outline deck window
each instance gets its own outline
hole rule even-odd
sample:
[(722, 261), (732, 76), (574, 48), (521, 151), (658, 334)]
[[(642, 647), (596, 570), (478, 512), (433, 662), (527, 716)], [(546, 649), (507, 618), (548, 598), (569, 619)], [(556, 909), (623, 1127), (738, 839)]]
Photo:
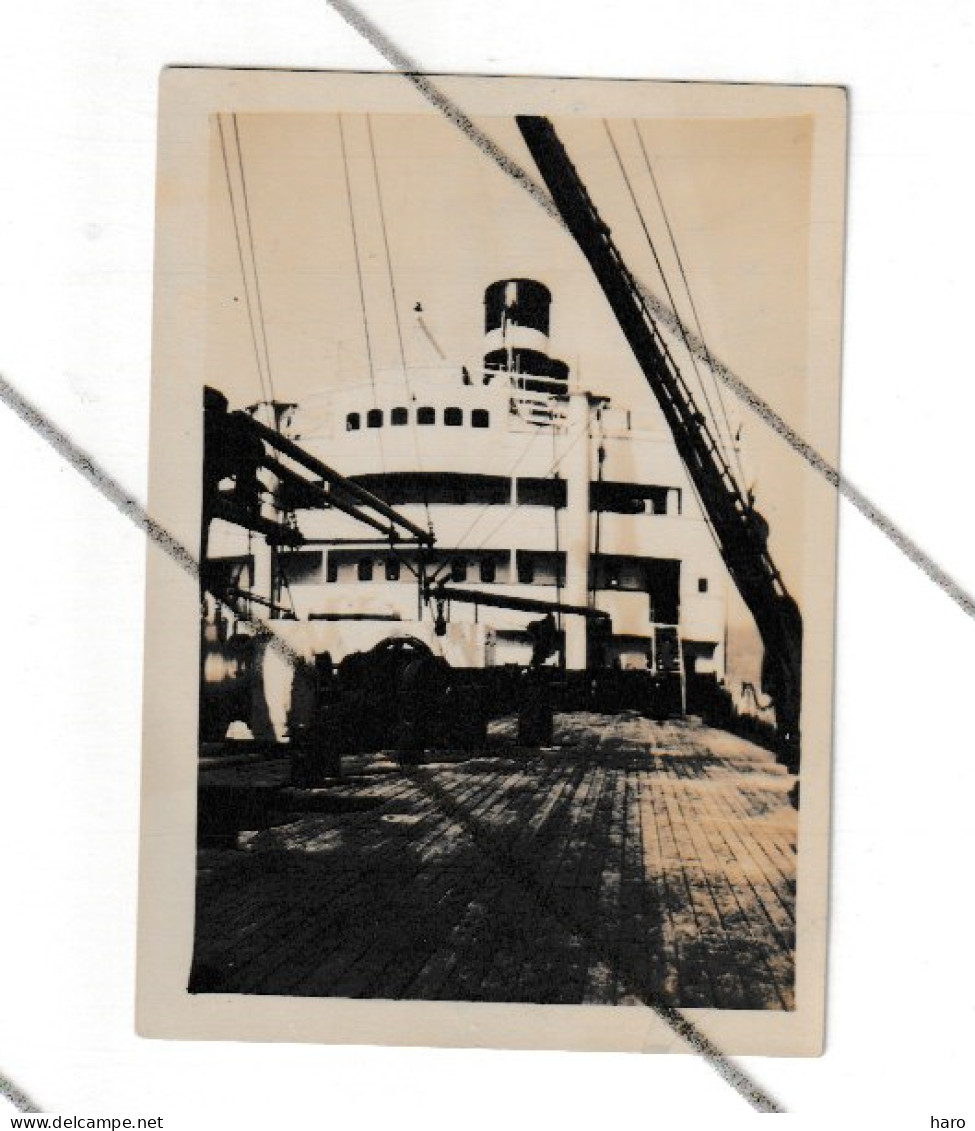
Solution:
[(401, 426), (408, 424), (408, 410), (404, 407), (395, 407), (391, 410), (390, 419), (392, 426)]
[(592, 483), (590, 494), (590, 510), (611, 513), (664, 515), (668, 513), (668, 497), (675, 489), (653, 485), (606, 481)]
[(394, 558), (387, 558), (385, 564), (385, 577), (387, 581), (398, 581), (400, 577), (400, 563), (398, 559)]
[(371, 558), (361, 558), (357, 564), (357, 577), (360, 582), (370, 582), (373, 578), (373, 562)]
[(422, 504), (437, 505), (509, 505), (511, 492), (510, 481), (505, 477), (432, 472), (391, 472), (384, 474), (372, 474), (353, 477), (353, 481), (393, 506)]
[(326, 580), (330, 583), (334, 583), (338, 581), (338, 561), (334, 556), (329, 555), (326, 568)]
[(462, 426), (463, 422), (463, 411), (458, 407), (447, 407), (444, 411), (444, 425), (454, 427)]
[(698, 578), (698, 592), (703, 594), (708, 592), (709, 587), (707, 578)]
[(435, 409), (430, 406), (423, 406), (417, 409), (417, 423), (420, 425), (433, 425), (436, 421), (436, 416)]
[(493, 583), (496, 581), (497, 567), (496, 559), (491, 558), (485, 558), (480, 563), (480, 581), (484, 583)]
[(383, 411), (377, 408), (373, 408), (367, 414), (367, 428), (379, 428), (383, 426)]
[(535, 575), (534, 561), (525, 555), (519, 553), (517, 557), (517, 570), (518, 582), (521, 584), (533, 584)]
[(567, 490), (566, 481), (557, 476), (553, 478), (521, 478), (517, 480), (517, 501), (518, 505), (545, 506), (557, 509), (565, 509), (567, 502)]
[(346, 418), (346, 427), (347, 431), (359, 430), (361, 422), (360, 414), (357, 412), (350, 412)]
[(276, 563), (279, 576), (283, 581), (292, 584), (311, 584), (316, 583), (320, 580), (323, 555), (322, 551), (304, 551), (292, 550), (276, 554)]
[(246, 556), (210, 558), (203, 567), (208, 584), (216, 591), (231, 589), (250, 589), (254, 582), (254, 557)]
[(467, 564), (465, 560), (461, 558), (455, 558), (451, 560), (450, 569), (451, 580), (455, 582), (467, 581)]
[(471, 416), (471, 425), (475, 428), (489, 428), (489, 414), (488, 410), (482, 409), (473, 409)]

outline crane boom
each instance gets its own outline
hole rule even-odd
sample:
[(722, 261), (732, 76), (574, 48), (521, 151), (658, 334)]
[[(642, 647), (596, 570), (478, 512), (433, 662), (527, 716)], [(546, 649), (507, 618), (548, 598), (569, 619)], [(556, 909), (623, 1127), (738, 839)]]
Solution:
[(788, 592), (767, 548), (768, 524), (742, 492), (652, 316), (641, 289), (627, 267), (551, 123), (545, 117), (519, 116), (516, 122), (564, 222), (589, 263), (665, 417), (680, 456), (699, 495), (713, 529), (726, 567), (755, 621), (764, 647), (763, 686), (775, 703), (777, 725), (789, 768), (798, 770), (801, 689), (802, 620), (797, 604)]

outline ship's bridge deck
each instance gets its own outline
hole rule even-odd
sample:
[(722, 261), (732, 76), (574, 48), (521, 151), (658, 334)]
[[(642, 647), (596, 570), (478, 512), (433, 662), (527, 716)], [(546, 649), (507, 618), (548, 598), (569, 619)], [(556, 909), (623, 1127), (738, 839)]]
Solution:
[[(378, 370), (374, 381), (338, 385), (307, 399), (294, 415), (294, 439), (304, 441), (328, 438), (334, 441), (349, 434), (363, 433), (363, 438), (374, 432), (421, 428), (522, 432), (540, 429), (562, 431), (566, 424), (567, 387), (562, 382), (545, 377), (471, 365), (447, 364)], [(659, 418), (651, 411), (636, 412), (612, 406), (608, 397), (595, 397), (600, 433), (616, 437), (634, 433), (665, 438)]]

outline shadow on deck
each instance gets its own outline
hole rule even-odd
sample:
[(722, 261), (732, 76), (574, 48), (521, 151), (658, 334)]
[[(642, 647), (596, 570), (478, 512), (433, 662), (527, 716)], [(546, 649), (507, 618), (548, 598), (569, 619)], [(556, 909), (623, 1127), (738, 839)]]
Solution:
[(360, 759), (349, 776), (324, 790), (280, 791), (264, 826), (240, 833), (233, 848), (203, 848), (199, 858), (193, 992), (556, 1003), (637, 1003), (651, 997), (669, 1006), (788, 1010), (793, 1004), (796, 815), (787, 797), (792, 781), (770, 753), (739, 738), (687, 722), (653, 723), (634, 715), (579, 715), (561, 716), (552, 749), (513, 749), (503, 723), (495, 726), (489, 749), (477, 757), (431, 754), (428, 763), (406, 771), (380, 756)]

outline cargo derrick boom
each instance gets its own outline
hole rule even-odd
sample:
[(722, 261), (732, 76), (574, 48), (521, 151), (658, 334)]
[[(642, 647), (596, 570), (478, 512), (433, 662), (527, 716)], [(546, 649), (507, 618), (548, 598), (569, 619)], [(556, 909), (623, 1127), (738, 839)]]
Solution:
[[(202, 557), (207, 558), (208, 524), (214, 517), (265, 535), (273, 542), (298, 547), (308, 541), (292, 526), (261, 517), (257, 469), (266, 468), (290, 494), (291, 505), (280, 508), (293, 510), (335, 507), (384, 535), (383, 542), (433, 545), (433, 534), (418, 527), (381, 499), (323, 463), (289, 439), (243, 412), (228, 412), (226, 397), (215, 389), (205, 388), (204, 469)], [(308, 480), (265, 451), (265, 444), (295, 462), (318, 478)], [(223, 494), (218, 486), (223, 479), (234, 479), (234, 491)]]
[[(333, 469), (272, 428), (267, 427), (244, 411), (229, 412), (227, 400), (221, 392), (208, 387), (204, 391), (203, 495), (201, 513), (201, 586), (219, 599), (231, 602), (238, 597), (251, 600), (278, 613), (287, 612), (259, 595), (218, 586), (209, 562), (209, 533), (214, 518), (264, 536), (270, 546), (298, 548), (309, 543), (294, 524), (262, 514), (261, 485), (257, 473), (263, 469), (273, 475), (279, 488), (278, 509), (282, 512), (329, 508), (339, 510), (383, 536), (377, 540), (383, 544), (430, 546), (436, 541), (432, 533), (419, 528), (382, 500)], [(313, 476), (309, 479), (281, 461), (282, 455)], [(222, 491), (222, 481), (233, 485)]]
[(749, 500), (744, 498), (692, 394), (671, 355), (637, 283), (625, 263), (550, 122), (542, 117), (518, 116), (518, 126), (564, 222), (589, 263), (661, 409), (714, 532), (725, 565), (755, 621), (764, 647), (762, 686), (774, 701), (778, 731), (789, 770), (798, 771), (801, 692), (802, 617), (767, 550), (768, 525)]

